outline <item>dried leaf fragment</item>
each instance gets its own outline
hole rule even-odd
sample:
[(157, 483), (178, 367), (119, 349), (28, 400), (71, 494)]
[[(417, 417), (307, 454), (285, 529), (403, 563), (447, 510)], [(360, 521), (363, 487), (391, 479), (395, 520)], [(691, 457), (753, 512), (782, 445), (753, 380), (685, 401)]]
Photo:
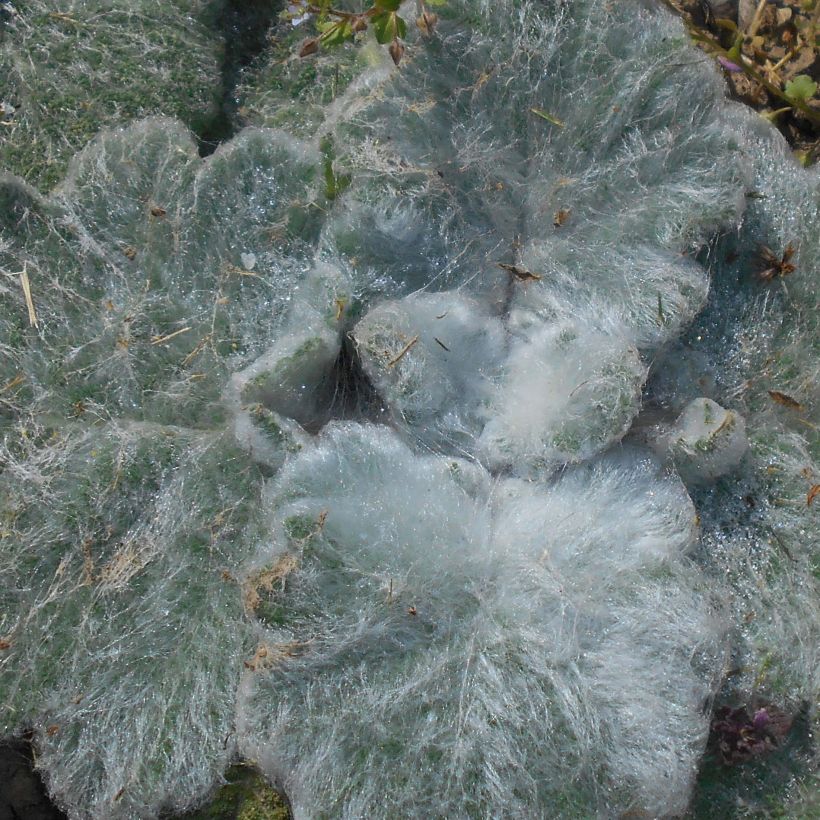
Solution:
[(150, 215), (156, 218), (160, 218), (167, 215), (167, 210), (160, 206), (154, 206), (150, 207)]
[(531, 107), (530, 112), (553, 125), (560, 127), (564, 127), (564, 122), (548, 112), (544, 109), (536, 107)]
[(805, 407), (792, 397), (786, 394), (776, 390), (768, 390), (768, 394), (774, 402), (790, 409), (797, 411), (802, 411)]
[(318, 52), (319, 48), (319, 39), (315, 37), (309, 38), (304, 41), (299, 49), (298, 56), (302, 58)]
[(571, 211), (570, 209), (559, 209), (554, 216), (553, 223), (555, 227), (562, 227), (566, 223), (569, 218)]
[(23, 270), (19, 273), (27, 309), (30, 326), (34, 327), (38, 327), (38, 321), (31, 292), (30, 281), (28, 275), (26, 262), (24, 263)]
[(790, 261), (796, 250), (791, 242), (784, 249), (782, 256), (778, 258), (771, 249), (766, 246), (761, 246), (759, 251), (761, 261), (765, 265), (764, 269), (759, 272), (759, 278), (764, 281), (769, 281), (786, 276), (792, 273), (796, 270), (796, 266)]
[(419, 17), (417, 18), (416, 23), (419, 30), (424, 36), (430, 36), (433, 32), (438, 21), (438, 17), (436, 14), (425, 9)]
[(154, 346), (165, 343), (181, 334), (189, 331), (192, 329), (189, 325), (185, 327), (165, 335), (156, 335), (151, 338), (151, 345)]
[(387, 363), (387, 367), (390, 368), (394, 367), (409, 351), (418, 341), (420, 337), (416, 336), (408, 342), (396, 356)]
[(246, 610), (250, 612), (255, 611), (261, 602), (260, 590), (268, 594), (272, 593), (275, 585), (280, 584), (283, 590), (287, 577), (299, 568), (299, 561), (297, 556), (287, 553), (278, 558), (271, 568), (263, 569), (251, 576), (243, 585), (243, 598)]
[(0, 639), (0, 650), (8, 650), (12, 645), (11, 641), (7, 639)]
[(17, 374), (17, 375), (0, 388), (0, 393), (3, 393), (13, 389), (21, 384), (25, 381), (25, 376), (22, 374)]
[(306, 651), (307, 642), (291, 641), (273, 644), (260, 643), (251, 661), (244, 661), (244, 666), (251, 671), (268, 668), (288, 658), (298, 657)]
[(512, 275), (519, 281), (537, 281), (542, 279), (541, 275), (529, 271), (518, 266), (505, 263), (498, 263), (498, 266)]
[(816, 484), (811, 487), (808, 492), (806, 502), (807, 506), (811, 506), (814, 500), (814, 498), (820, 495), (820, 484)]

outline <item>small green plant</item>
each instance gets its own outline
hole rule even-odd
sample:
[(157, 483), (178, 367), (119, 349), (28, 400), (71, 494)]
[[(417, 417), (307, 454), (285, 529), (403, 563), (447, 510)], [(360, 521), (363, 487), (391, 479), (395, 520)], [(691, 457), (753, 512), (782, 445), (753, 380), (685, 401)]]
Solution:
[(802, 74), (796, 76), (785, 84), (785, 94), (791, 100), (798, 100), (805, 103), (812, 99), (816, 93), (819, 85), (807, 75)]
[[(318, 34), (305, 40), (300, 47), (299, 55), (305, 57), (318, 52), (321, 47), (332, 47), (352, 40), (372, 27), (377, 40), (382, 45), (389, 45), (389, 52), (395, 64), (399, 65), (405, 51), (404, 41), (407, 31), (407, 21), (398, 13), (402, 0), (376, 0), (367, 8), (359, 12), (350, 12), (332, 7), (329, 0), (313, 3), (302, 0), (289, 4), (282, 16), (296, 25), (312, 19)], [(425, 37), (431, 35), (438, 21), (437, 15), (427, 9), (424, 2), (420, 2), (416, 26)], [(429, 6), (443, 5), (443, 0), (428, 0)]]

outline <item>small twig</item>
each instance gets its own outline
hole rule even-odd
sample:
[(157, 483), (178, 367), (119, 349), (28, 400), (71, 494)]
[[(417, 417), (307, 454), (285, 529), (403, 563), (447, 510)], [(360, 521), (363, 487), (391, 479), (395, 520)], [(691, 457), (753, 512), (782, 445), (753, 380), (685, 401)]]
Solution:
[(318, 15), (325, 13), (329, 16), (336, 17), (340, 19), (352, 21), (365, 16), (371, 17), (376, 15), (377, 11), (375, 6), (363, 13), (353, 13), (344, 11), (339, 9), (331, 8), (324, 9), (318, 6), (312, 4), (307, 6), (307, 11), (313, 14)]
[(227, 273), (231, 273), (243, 276), (255, 277), (259, 277), (259, 274), (255, 272), (241, 268), (231, 264), (227, 264), (225, 269)]
[(70, 23), (76, 25), (80, 25), (79, 21), (64, 13), (56, 12), (50, 12), (48, 16), (52, 19), (58, 20)]
[(726, 427), (731, 425), (734, 421), (734, 414), (732, 411), (728, 411), (720, 425), (716, 428), (712, 434), (713, 437), (723, 431)]
[(26, 380), (24, 374), (18, 374), (1, 388), (0, 389), (0, 393), (3, 393), (13, 389)]
[(420, 337), (416, 336), (408, 342), (404, 347), (392, 360), (388, 362), (387, 367), (390, 368), (394, 367), (407, 353), (418, 341)]
[(27, 307), (30, 325), (34, 327), (38, 327), (38, 322), (32, 297), (29, 278), (27, 271), (27, 265), (24, 261), (23, 270), (19, 273)]
[(181, 364), (182, 367), (187, 367), (193, 360), (204, 348), (211, 340), (211, 335), (207, 333), (186, 356), (183, 360)]
[[(775, 73), (794, 57), (796, 56), (805, 44), (802, 41), (797, 45), (775, 64), (770, 70), (771, 72)], [(820, 8), (820, 3), (818, 3), (818, 8)]]
[(747, 31), (747, 36), (752, 39), (756, 34), (762, 22), (762, 19), (765, 8), (768, 3), (768, 0), (760, 0), (757, 7), (754, 15)]
[(175, 337), (192, 329), (189, 325), (183, 328), (166, 335), (162, 336), (156, 336), (152, 337), (151, 341), (151, 345), (158, 345), (166, 342)]

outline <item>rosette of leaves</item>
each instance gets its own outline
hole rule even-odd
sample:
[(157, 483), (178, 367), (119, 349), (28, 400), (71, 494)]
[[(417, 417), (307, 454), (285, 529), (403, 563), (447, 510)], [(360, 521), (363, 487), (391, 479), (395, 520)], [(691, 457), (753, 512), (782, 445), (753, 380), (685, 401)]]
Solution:
[(15, 0), (7, 5), (7, 16), (0, 31), (0, 67), (5, 81), (0, 169), (13, 172), (42, 188), (50, 188), (63, 177), (70, 157), (104, 127), (126, 123), (132, 119), (157, 114), (178, 117), (198, 132), (216, 115), (221, 99), (221, 64), (223, 43), (216, 31), (217, 5), (211, 0), (173, 0), (169, 2), (108, 0), (57, 2), (53, 0)]
[(296, 816), (488, 816), (546, 811), (571, 818), (638, 807), (650, 814), (683, 811), (708, 726), (701, 699), (709, 690), (720, 643), (694, 568), (684, 557), (696, 533), (694, 509), (678, 479), (663, 475), (646, 455), (635, 451), (566, 470), (558, 481), (498, 479), (468, 460), (416, 454), (384, 426), (331, 423), (315, 443), (292, 458), (268, 486), (265, 502), (274, 538), (256, 554), (247, 575), (248, 600), (260, 623), (260, 643), (242, 695), (240, 745), (288, 794)]
[[(812, 317), (788, 304), (793, 281), (807, 305), (816, 291), (793, 274), (815, 261), (816, 179), (778, 173), (783, 151), (770, 133), (726, 112), (717, 81), (668, 20), (639, 4), (581, 3), (453, 3), (426, 45), (409, 41), (400, 71), (347, 46), (321, 54), (356, 56), (352, 79), (326, 99), (313, 95), (301, 142), (286, 130), (249, 129), (203, 164), (180, 124), (155, 120), (103, 135), (73, 162), (65, 183), (45, 199), (17, 179), (3, 177), (0, 300), (3, 603), (0, 666), (6, 732), (33, 726), (52, 790), (76, 816), (131, 816), (190, 805), (214, 782), (234, 749), (258, 760), (291, 791), (297, 813), (378, 816), (382, 805), (401, 815), (428, 798), (460, 815), (515, 810), (585, 817), (591, 813), (683, 811), (708, 720), (702, 706), (723, 663), (695, 569), (684, 556), (695, 535), (695, 514), (680, 484), (627, 447), (622, 458), (594, 456), (621, 436), (636, 412), (646, 364), (682, 332), (706, 298), (706, 276), (691, 256), (712, 231), (738, 221), (750, 169), (757, 174), (740, 240), (747, 256), (759, 236), (781, 254), (792, 239), (800, 244), (791, 278), (771, 277), (757, 301), (735, 292), (738, 269), (727, 267), (699, 328), (683, 346), (698, 380), (711, 377), (723, 407), (743, 381), (757, 380), (744, 400), (755, 471), (698, 499), (705, 535), (698, 557), (724, 595), (743, 665), (738, 677), (803, 697), (815, 687), (816, 565), (803, 467), (816, 442), (804, 437), (798, 409), (811, 406), (805, 374)], [(496, 477), (475, 462), (482, 433), (518, 395), (531, 402), (526, 361), (567, 371), (547, 406), (573, 410), (559, 460), (596, 458), (550, 479), (546, 464), (511, 451)], [(402, 434), (364, 424), (333, 425), (316, 440), (298, 426), (319, 429), (325, 421), (344, 332), (355, 322), (367, 371)], [(743, 344), (750, 320), (771, 332), (772, 373)], [(295, 103), (287, 87), (260, 88), (260, 117)], [(767, 492), (761, 512), (738, 514), (748, 487)], [(418, 455), (424, 425), (441, 417), (433, 454)], [(692, 399), (682, 380), (669, 403)], [(454, 338), (426, 331), (443, 321)]]
[[(647, 363), (659, 348), (677, 337), (705, 303), (709, 280), (690, 255), (718, 226), (731, 224), (743, 207), (742, 190), (749, 173), (734, 136), (720, 125), (722, 90), (707, 60), (693, 59), (680, 26), (650, 11), (598, 3), (485, 5), (454, 2), (437, 10), (441, 18), (433, 32), (407, 31), (407, 53), (398, 70), (365, 41), (273, 63), (248, 78), (246, 117), (301, 133), (308, 122), (333, 149), (330, 180), (344, 179), (339, 203), (323, 228), (321, 244), (326, 257), (353, 271), (353, 278), (373, 296), (429, 291), (448, 293), (455, 313), (464, 314), (463, 295), (472, 307), (471, 325), (484, 324), (489, 339), (502, 338), (487, 359), (454, 349), (416, 301), (366, 317), (354, 333), (369, 377), (381, 389), (393, 415), (409, 435), (440, 446), (467, 448), (495, 466), (579, 461), (623, 436), (636, 412)], [(520, 369), (543, 372), (543, 393), (555, 411), (523, 417), (518, 409), (538, 402), (519, 395)], [(552, 339), (567, 322), (579, 357), (591, 363), (596, 349), (608, 351), (599, 368), (561, 365), (561, 345)], [(436, 399), (419, 414), (414, 405), (441, 394), (459, 394), (431, 424)], [(457, 382), (496, 382), (496, 400), (459, 389)], [(290, 79), (298, 74), (317, 81), (304, 97)], [(673, 66), (677, 55), (693, 64), (682, 76)], [(446, 296), (435, 296), (438, 317), (447, 315)], [(515, 21), (498, 37), (498, 16)], [(635, 41), (634, 28), (654, 33)], [(384, 326), (391, 314), (399, 324)]]
[[(274, 132), (249, 130), (206, 161), (199, 159), (191, 134), (176, 120), (150, 120), (102, 135), (73, 161), (66, 181), (46, 199), (13, 176), (0, 179), (1, 308), (0, 525), (0, 693), (2, 734), (33, 730), (41, 768), (57, 801), (74, 817), (156, 816), (160, 809), (183, 809), (203, 799), (234, 754), (235, 691), (251, 642), (236, 578), (261, 534), (259, 501), (263, 477), (301, 446), (298, 426), (265, 405), (266, 395), (237, 399), (230, 379), (260, 356), (274, 376), (284, 367), (270, 348), (297, 323), (305, 341), (332, 338), (342, 292), (331, 272), (311, 265), (321, 161), (317, 152)], [(302, 383), (305, 365), (296, 352), (284, 368), (286, 376)]]

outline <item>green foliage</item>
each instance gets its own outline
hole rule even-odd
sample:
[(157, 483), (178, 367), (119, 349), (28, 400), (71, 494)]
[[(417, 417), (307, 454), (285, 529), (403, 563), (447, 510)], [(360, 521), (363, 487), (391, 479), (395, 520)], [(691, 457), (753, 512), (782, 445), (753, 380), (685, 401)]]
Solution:
[(335, 157), (332, 138), (327, 137), (322, 140), (320, 147), (323, 157), (323, 171), (325, 183), (325, 195), (328, 200), (333, 200), (342, 193), (350, 184), (352, 177), (348, 174), (337, 174), (334, 168), (334, 159)]
[(321, 22), (317, 23), (317, 28), (322, 32), (319, 39), (323, 46), (334, 46), (353, 39), (354, 33), (350, 21), (346, 19), (342, 19), (334, 22)]
[(818, 85), (810, 76), (801, 74), (796, 76), (786, 84), (785, 89), (786, 96), (792, 100), (806, 102), (812, 98), (817, 92)]
[(5, 80), (2, 101), (10, 110), (1, 117), (0, 168), (23, 176), (27, 181), (47, 190), (63, 177), (69, 158), (103, 128), (125, 123), (132, 119), (157, 114), (179, 117), (196, 132), (204, 128), (218, 112), (221, 89), (220, 63), (223, 51), (222, 39), (215, 35), (215, 4), (210, 0), (172, 0), (160, 4), (149, 0), (92, 0), (83, 3), (54, 0), (33, 0), (17, 4), (0, 37), (0, 72)]
[(381, 44), (386, 44), (397, 38), (405, 38), (407, 29), (405, 21), (395, 12), (389, 12), (385, 11), (377, 15), (373, 19), (373, 25), (377, 40)]
[[(306, 17), (315, 16), (315, 27), (320, 36), (304, 40), (299, 50), (299, 57), (306, 57), (314, 54), (322, 47), (333, 47), (352, 40), (372, 26), (377, 42), (382, 45), (389, 45), (389, 53), (395, 64), (399, 64), (404, 53), (404, 46), (401, 41), (407, 37), (407, 23), (398, 13), (402, 0), (375, 0), (368, 8), (356, 13), (334, 8), (325, 0), (317, 5), (303, 0), (296, 6), (292, 5), (281, 15), (284, 20), (296, 20)], [(427, 37), (431, 34), (438, 20), (437, 15), (426, 10), (422, 2), (420, 6), (421, 13), (416, 22), (419, 31)], [(442, 6), (444, 0), (437, 0), (431, 5)]]

